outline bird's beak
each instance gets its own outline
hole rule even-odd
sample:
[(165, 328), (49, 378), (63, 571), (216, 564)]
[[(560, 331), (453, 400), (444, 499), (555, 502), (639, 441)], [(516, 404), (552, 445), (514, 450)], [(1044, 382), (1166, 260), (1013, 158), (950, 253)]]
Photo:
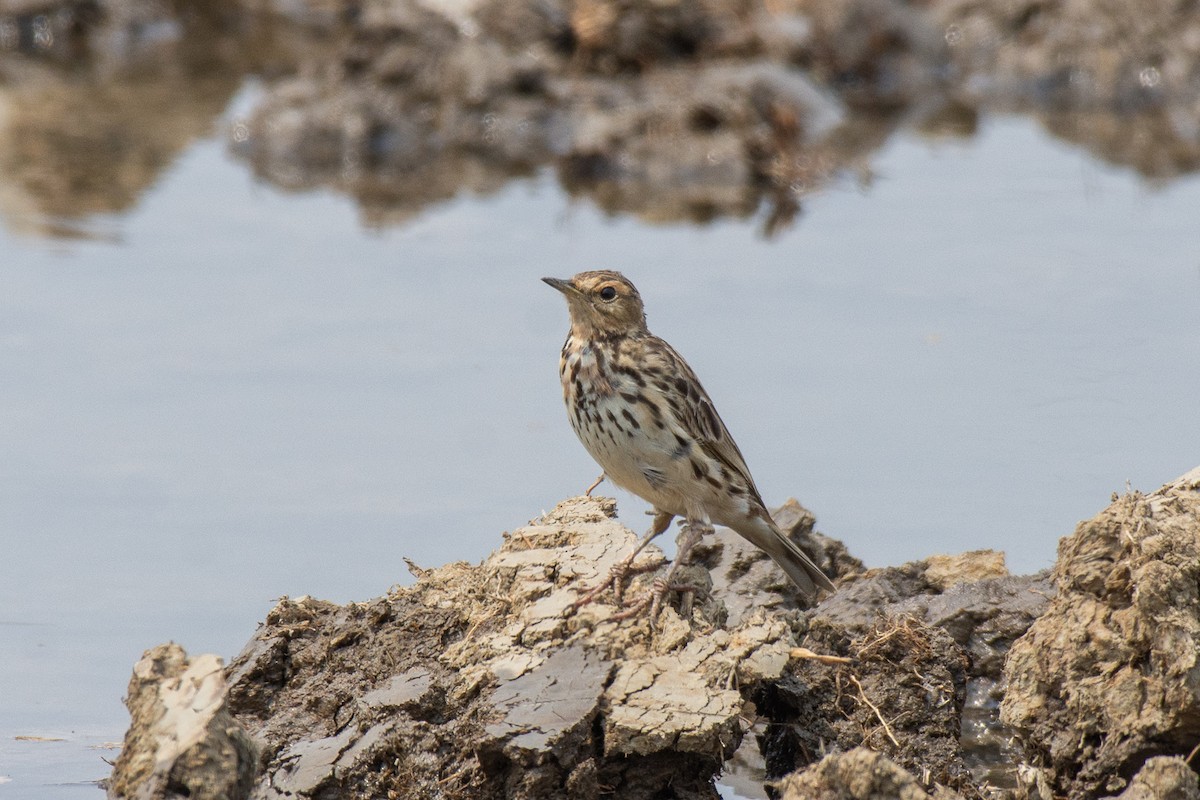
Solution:
[(547, 284), (568, 296), (572, 294), (576, 294), (578, 290), (574, 286), (569, 280), (545, 277), (541, 279)]

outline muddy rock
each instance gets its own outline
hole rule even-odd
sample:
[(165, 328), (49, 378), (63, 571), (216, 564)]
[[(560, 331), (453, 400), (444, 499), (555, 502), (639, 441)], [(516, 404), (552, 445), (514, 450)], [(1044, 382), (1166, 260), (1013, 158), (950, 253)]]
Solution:
[(775, 210), (767, 224), (781, 224), (798, 210), (798, 196), (826, 182), (861, 152), (862, 136), (834, 135), (848, 122), (845, 104), (790, 60), (808, 28), (799, 8), (691, 0), (682, 3), (598, 2), (481, 2), (457, 6), (411, 2), (366, 2), (341, 29), (346, 41), (338, 56), (317, 50), (284, 79), (271, 84), (232, 145), (260, 175), (293, 189), (331, 184), (358, 197), (371, 223), (394, 222), (461, 191), (490, 193), (511, 179), (550, 165), (568, 193), (589, 199), (606, 211), (632, 213), (653, 221), (707, 221), (723, 215), (749, 217), (767, 200)]
[(669, 3), (646, 3), (639, 0), (574, 0), (570, 4), (570, 30), (580, 58), (592, 69), (600, 72), (641, 71), (654, 64), (753, 53), (762, 48), (752, 21), (757, 4), (746, 0), (697, 0)]
[[(728, 630), (715, 623), (720, 604), (697, 601), (686, 619), (673, 608), (664, 609), (655, 632), (645, 619), (614, 621), (610, 593), (573, 614), (566, 613), (583, 588), (605, 577), (638, 538), (612, 518), (613, 501), (578, 498), (506, 536), (506, 544), (478, 567), (459, 564), (419, 572), (416, 584), (376, 601), (343, 607), (306, 598), (280, 602), (254, 640), (230, 667), (230, 707), (263, 745), (263, 770), (252, 797), (311, 796), (376, 797), (402, 786), (413, 797), (494, 798), (596, 797), (614, 791), (623, 797), (715, 798), (712, 778), (741, 740), (744, 699), (739, 689), (779, 678), (795, 642), (787, 624), (764, 613), (751, 614)], [(634, 595), (645, 590), (650, 576), (642, 576), (627, 590)], [(651, 546), (640, 558), (662, 563), (661, 553)]]
[[(765, 553), (728, 528), (718, 527), (712, 536), (705, 538), (693, 552), (693, 558), (702, 563), (711, 573), (714, 593), (727, 608), (729, 624), (736, 625), (749, 614), (758, 609), (771, 611), (800, 610), (806, 606), (784, 573)], [(835, 579), (865, 571), (863, 563), (849, 553), (844, 544), (815, 531), (815, 516), (794, 499), (789, 499), (781, 506), (771, 510), (772, 517), (779, 528), (802, 548), (825, 573)]]
[(1011, 648), (1004, 669), (1009, 685), (1002, 704), (1002, 718), (1021, 732), (1024, 743), (1054, 788), (1073, 799), (1123, 792), (1150, 755), (1188, 754), (1200, 736), (1200, 473), (1198, 468), (1147, 496), (1135, 491), (1114, 499), (1113, 504), (1061, 541), (1053, 578), (1057, 591), (1047, 610)]
[(1030, 114), (1055, 136), (1160, 182), (1200, 168), (1200, 11), (1165, 0), (1129, 5), (1105, 0), (1032, 2), (861, 0), (751, 2), (604, 0), (474, 0), (452, 3), (388, 0), (0, 0), (0, 212), (20, 224), (70, 234), (72, 219), (128, 209), (188, 142), (207, 134), (247, 78), (262, 88), (244, 117), (227, 126), (230, 149), (262, 178), (292, 191), (331, 187), (356, 198), (368, 225), (400, 224), (430, 205), (464, 193), (493, 194), (515, 178), (552, 174), (565, 191), (611, 213), (630, 213), (653, 222), (707, 222), (721, 216), (761, 217), (767, 234), (791, 224), (809, 194), (847, 176), (869, 182), (873, 155), (905, 124), (941, 135), (968, 135), (991, 112)]
[(1200, 800), (1200, 782), (1197, 775), (1183, 758), (1177, 757), (1158, 756), (1149, 759), (1133, 778), (1126, 789), (1119, 796), (1103, 800)]
[(821, 605), (812, 618), (860, 630), (874, 623), (880, 616), (916, 618), (946, 631), (970, 658), (970, 675), (999, 680), (1004, 657), (1011, 643), (1023, 634), (1043, 611), (1054, 590), (1047, 575), (1009, 576), (1005, 567), (1003, 554), (995, 551), (975, 551), (951, 556), (939, 555), (900, 566), (865, 571), (849, 578), (837, 593)]
[[(613, 213), (632, 213), (653, 221), (707, 221), (719, 216), (751, 217), (765, 208), (767, 233), (791, 223), (807, 194), (848, 173), (868, 180), (872, 155), (904, 123), (968, 135), (988, 111), (1035, 114), (1052, 134), (1159, 181), (1200, 169), (1200, 81), (1197, 76), (1200, 13), (1165, 0), (1140, 4), (1135, 15), (1122, 3), (851, 0), (773, 2), (540, 0), (435, 3), (413, 0), (185, 0), (175, 5), (143, 0), (5, 0), (0, 3), (0, 69), (17, 124), (7, 133), (0, 119), (0, 160), (16, 194), (0, 210), (34, 228), (69, 224), (72, 218), (128, 208), (189, 140), (206, 134), (246, 77), (260, 81), (264, 92), (246, 117), (229, 126), (230, 147), (259, 175), (289, 190), (331, 186), (356, 197), (370, 225), (402, 222), (429, 205), (465, 192), (494, 193), (510, 180), (549, 170), (567, 191)], [(83, 123), (57, 137), (58, 108), (84, 108)]]
[(125, 702), (133, 719), (107, 789), (111, 800), (170, 800), (187, 797), (197, 800), (241, 800), (248, 797), (256, 770), (256, 750), (250, 738), (230, 714), (226, 701), (226, 685), (223, 661), (214, 655), (204, 655), (189, 659), (180, 646), (166, 643), (147, 651), (134, 668)]
[[(616, 520), (613, 500), (575, 497), (516, 531), (480, 565), (452, 564), (428, 571), (412, 566), (417, 582), (373, 601), (342, 606), (305, 597), (282, 600), (226, 673), (228, 689), (215, 700), (228, 713), (228, 731), (249, 733), (259, 754), (248, 774), (242, 760), (237, 790), (249, 798), (374, 798), (387, 796), (539, 800), (543, 798), (717, 798), (714, 782), (751, 730), (757, 783), (814, 765), (830, 752), (846, 754), (864, 746), (883, 754), (870, 774), (936, 796), (981, 797), (958, 742), (970, 659), (950, 634), (915, 617), (875, 613), (870, 623), (844, 622), (801, 607), (772, 564), (718, 533), (684, 572), (695, 591), (674, 594), (652, 628), (644, 613), (622, 620), (611, 590), (572, 613), (572, 603), (605, 577), (640, 538)], [(835, 541), (812, 535), (812, 516), (791, 500), (774, 515), (832, 573), (854, 581), (862, 566)], [(131, 786), (145, 770), (136, 754), (146, 723), (137, 714), (112, 786)], [(666, 559), (651, 545), (638, 558), (640, 571), (623, 591), (627, 599), (642, 597)], [(967, 557), (984, 572), (995, 571), (995, 558)], [(934, 577), (961, 560), (935, 559)], [(831, 760), (814, 775), (838, 775)], [(171, 781), (191, 786), (192, 777), (176, 774)], [(979, 568), (950, 570), (977, 578)], [(709, 584), (708, 563), (716, 564), (716, 579)], [(923, 586), (954, 584), (931, 578)]]
[(831, 754), (809, 768), (788, 776), (776, 784), (782, 800), (955, 800), (961, 796), (943, 787), (935, 787), (932, 792), (926, 790), (915, 777), (882, 754), (864, 747), (859, 747), (844, 753)]
[[(810, 185), (832, 176), (837, 160), (824, 164), (805, 148), (828, 141), (846, 115), (840, 103), (797, 70), (771, 63), (721, 63), (659, 68), (641, 75), (614, 77), (572, 73), (567, 61), (544, 41), (514, 54), (495, 41), (464, 38), (435, 13), (427, 12), (391, 34), (399, 41), (383, 53), (368, 39), (349, 79), (344, 63), (334, 70), (313, 68), (272, 88), (245, 123), (246, 136), (232, 146), (260, 175), (293, 189), (331, 183), (357, 196), (372, 219), (393, 221), (463, 190), (483, 194), (498, 190), (513, 176), (529, 174), (540, 165), (552, 165), (567, 192), (589, 198), (604, 210), (630, 212), (651, 220), (707, 220), (719, 215), (748, 216), (760, 206), (765, 184), (778, 183), (773, 176), (803, 172)], [(430, 41), (443, 30), (444, 43)]]
[[(900, 648), (903, 658), (933, 658), (942, 676), (940, 686), (953, 688), (941, 695), (934, 709), (920, 714), (922, 722), (913, 728), (913, 749), (905, 737), (896, 736), (908, 750), (888, 750), (898, 762), (912, 769), (929, 770), (934, 763), (939, 782), (971, 796), (976, 783), (1002, 787), (1016, 786), (1015, 769), (1021, 753), (1011, 745), (1012, 732), (1000, 723), (998, 705), (1003, 689), (1001, 672), (1006, 651), (1043, 611), (1053, 591), (1047, 575), (1009, 576), (1001, 552), (976, 551), (954, 555), (937, 555), (897, 567), (854, 571), (842, 579), (838, 592), (824, 601), (806, 617), (810, 638), (828, 639), (832, 634), (851, 645), (834, 651), (857, 658), (861, 642), (868, 642), (884, 629), (912, 639), (911, 646)], [(922, 696), (918, 687), (909, 685), (910, 693), (900, 692), (888, 697), (893, 715), (910, 718)], [(890, 689), (904, 686), (903, 674), (883, 679)], [(924, 672), (926, 664), (912, 664), (913, 672)], [(877, 666), (885, 671), (891, 667), (886, 659)], [(878, 740), (866, 739), (864, 743), (878, 748)], [(953, 697), (951, 711), (943, 704)], [(852, 747), (849, 738), (838, 743)]]
[(186, 147), (212, 134), (214, 125), (239, 90), (247, 73), (294, 60), (284, 30), (266, 31), (252, 9), (232, 14), (232, 3), (185, 0), (180, 4), (146, 0), (0, 0), (0, 217), (15, 230), (65, 237), (91, 236), (87, 218), (129, 211)]
[(1080, 108), (1115, 107), (1130, 111), (1167, 101), (1196, 99), (1200, 72), (1200, 12), (1165, 0), (1150, 0), (1139, 5), (1135, 14), (1129, 6), (1107, 0), (1078, 3), (1059, 0), (998, 3), (981, 0), (941, 0), (931, 5), (931, 14), (941, 28), (951, 59), (965, 90), (989, 96), (1022, 97), (1045, 106), (1054, 103)]
[(835, 664), (809, 657), (799, 657), (781, 680), (763, 686), (751, 696), (757, 707), (771, 709), (773, 724), (760, 736), (759, 745), (766, 760), (768, 777), (778, 777), (815, 762), (828, 750), (847, 751), (863, 746), (884, 754), (902, 768), (920, 777), (927, 792), (939, 786), (953, 789), (969, 797), (982, 797), (966, 764), (960, 741), (961, 715), (965, 696), (968, 660), (964, 652), (944, 631), (911, 618), (880, 618), (867, 629), (858, 629), (814, 617), (800, 644), (814, 653), (844, 657), (848, 663)]
[(1161, 0), (1139, 3), (1137, 8), (1108, 0), (995, 3), (984, 0), (939, 0), (928, 7), (933, 28), (943, 32), (948, 54), (946, 73), (953, 76), (955, 96), (973, 106), (1030, 113), (1038, 117), (1047, 130), (1113, 164), (1132, 168), (1155, 182), (1200, 170), (1200, 9)]
[[(1129, 493), (1062, 542), (1053, 575), (1009, 577), (999, 554), (988, 551), (933, 557), (894, 568), (866, 570), (838, 543), (813, 533), (813, 516), (791, 500), (774, 517), (838, 581), (839, 591), (805, 610), (772, 563), (729, 532), (716, 532), (681, 573), (694, 590), (673, 592), (653, 627), (643, 611), (620, 620), (621, 604), (610, 588), (577, 610), (574, 602), (608, 576), (640, 538), (615, 519), (615, 503), (606, 498), (574, 498), (505, 537), (503, 545), (480, 565), (452, 564), (427, 571), (410, 565), (417, 582), (373, 601), (342, 606), (305, 597), (282, 600), (222, 677), (219, 661), (207, 656), (190, 662), (173, 644), (148, 652), (130, 684), (131, 729), (109, 788), (112, 797), (203, 797), (478, 798), (485, 800), (622, 797), (715, 800), (714, 777), (724, 769), (744, 769), (747, 786), (776, 780), (784, 798), (1108, 798), (1196, 800), (1197, 783), (1185, 759), (1197, 739), (1197, 641), (1200, 636), (1200, 476), (1200, 469), (1149, 495)], [(667, 562), (653, 545), (642, 552), (623, 591), (626, 601), (642, 597)], [(1009, 730), (997, 720), (1000, 698)]]

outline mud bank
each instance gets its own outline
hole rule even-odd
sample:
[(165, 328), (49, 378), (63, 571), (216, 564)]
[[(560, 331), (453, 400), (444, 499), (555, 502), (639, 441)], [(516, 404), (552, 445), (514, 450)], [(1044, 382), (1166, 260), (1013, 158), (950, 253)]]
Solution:
[[(675, 594), (653, 628), (643, 616), (616, 621), (612, 594), (569, 614), (571, 604), (626, 554), (638, 537), (615, 520), (612, 500), (576, 498), (504, 537), (504, 544), (479, 566), (457, 563), (415, 572), (416, 583), (372, 601), (341, 606), (305, 597), (280, 601), (240, 655), (222, 672), (213, 656), (189, 657), (175, 644), (152, 648), (135, 669), (128, 700), (133, 721), (108, 789), (111, 798), (717, 798), (713, 779), (739, 760), (760, 759), (767, 781), (783, 798), (1200, 798), (1200, 787), (1185, 758), (1200, 736), (1200, 643), (1200, 474), (1200, 468), (1151, 494), (1128, 493), (1063, 540), (1051, 575), (1008, 576), (1000, 553), (983, 551), (867, 571), (837, 542), (812, 532), (812, 516), (790, 501), (775, 516), (838, 581), (839, 591), (812, 609), (801, 608), (773, 564), (728, 531), (718, 531), (687, 571), (694, 592)], [(632, 579), (630, 597), (648, 589), (652, 568)], [(659, 566), (663, 554), (651, 546), (638, 563)]]
[[(993, 112), (1035, 114), (1055, 134), (1154, 179), (1166, 179), (1200, 167), (1200, 13), (1167, 3), (1139, 5), (1135, 21), (1126, 7), (1104, 4), (873, 0), (822, 2), (635, 2), (478, 0), (449, 8), (435, 3), (344, 2), (341, 48), (301, 60), (295, 74), (272, 84), (233, 147), (260, 175), (287, 186), (332, 185), (357, 197), (372, 222), (402, 219), (424, 204), (462, 190), (488, 192), (509, 177), (550, 165), (566, 189), (612, 212), (632, 213), (653, 221), (745, 217), (763, 209), (767, 232), (790, 223), (806, 195), (839, 178), (869, 180), (872, 155), (901, 127), (914, 126), (936, 135), (969, 135), (981, 114)], [(308, 6), (288, 4), (290, 19), (325, 31), (332, 26)]]
[(552, 170), (565, 190), (613, 213), (631, 213), (652, 221), (694, 221), (761, 214), (768, 233), (790, 223), (807, 195), (834, 180), (870, 181), (872, 156), (896, 130), (911, 127), (935, 136), (970, 136), (984, 113), (1035, 115), (1051, 133), (1158, 182), (1200, 168), (1200, 10), (1187, 3), (1044, 2), (857, 0), (759, 2), (544, 0), (473, 0), (445, 3), (400, 0), (182, 0), (171, 4), (131, 0), (0, 0), (0, 118), (0, 157), (13, 215), (29, 206), (57, 219), (128, 208), (186, 142), (207, 132), (248, 77), (263, 89), (250, 111), (226, 130), (230, 147), (260, 177), (286, 189), (334, 188), (356, 198), (369, 224), (390, 225), (462, 192), (491, 193), (514, 178)]

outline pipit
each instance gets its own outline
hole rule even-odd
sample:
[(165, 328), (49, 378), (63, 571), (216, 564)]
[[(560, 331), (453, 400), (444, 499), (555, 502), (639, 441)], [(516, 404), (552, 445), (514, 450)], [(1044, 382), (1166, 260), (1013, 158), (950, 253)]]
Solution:
[[(639, 551), (677, 516), (685, 519), (676, 560), (664, 579), (658, 582), (651, 610), (652, 621), (677, 569), (712, 522), (727, 526), (768, 554), (785, 572), (809, 602), (823, 589), (833, 591), (833, 583), (794, 542), (782, 534), (769, 515), (742, 455), (693, 370), (669, 344), (648, 331), (642, 299), (633, 284), (617, 271), (590, 271), (567, 279), (543, 278), (546, 283), (563, 293), (568, 301), (571, 327), (560, 356), (560, 374), (569, 418), (576, 435), (613, 483), (643, 498), (654, 506), (655, 520), (639, 547), (621, 564), (628, 571)], [(587, 602), (609, 585), (608, 581), (579, 601)], [(610, 579), (619, 598), (621, 574)]]

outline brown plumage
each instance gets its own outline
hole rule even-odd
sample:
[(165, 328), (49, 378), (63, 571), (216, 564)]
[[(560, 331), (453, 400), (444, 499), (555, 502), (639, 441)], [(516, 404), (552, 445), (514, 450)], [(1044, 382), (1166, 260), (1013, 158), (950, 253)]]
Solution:
[[(661, 516), (681, 516), (691, 525), (706, 526), (713, 522), (728, 526), (773, 558), (808, 599), (815, 598), (818, 588), (833, 591), (833, 584), (798, 546), (780, 532), (767, 511), (741, 453), (692, 369), (671, 346), (648, 331), (642, 300), (634, 285), (617, 271), (583, 272), (568, 280), (547, 278), (543, 280), (566, 295), (572, 324), (561, 354), (560, 372), (569, 419), (578, 437), (611, 481), (650, 502)], [(660, 532), (665, 522), (655, 525)]]

